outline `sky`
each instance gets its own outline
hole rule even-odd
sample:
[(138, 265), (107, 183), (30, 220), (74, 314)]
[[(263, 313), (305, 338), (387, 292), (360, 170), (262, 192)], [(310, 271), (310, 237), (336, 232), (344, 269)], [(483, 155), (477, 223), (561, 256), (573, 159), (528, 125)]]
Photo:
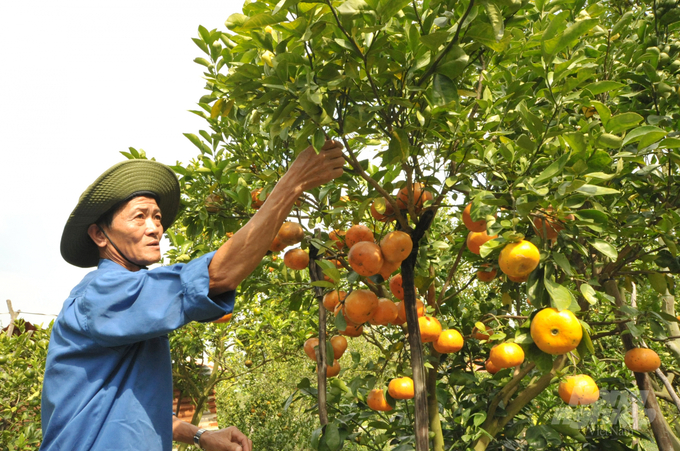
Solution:
[[(167, 164), (188, 162), (199, 152), (181, 133), (195, 133), (206, 126), (204, 120), (189, 112), (204, 93), (203, 67), (193, 62), (194, 57), (205, 56), (190, 38), (198, 36), (198, 25), (225, 30), (224, 22), (233, 13), (241, 11), (243, 0), (135, 0), (120, 0), (116, 2), (25, 0), (0, 3), (0, 184), (0, 322), (4, 327), (9, 321), (5, 299), (11, 299), (14, 310), (56, 315), (71, 290), (90, 270), (71, 266), (60, 257), (59, 246), (63, 227), (79, 196), (103, 171), (125, 158), (119, 152), (132, 147), (144, 149), (148, 156)], [(31, 322), (47, 324), (53, 317), (22, 313), (21, 317)]]

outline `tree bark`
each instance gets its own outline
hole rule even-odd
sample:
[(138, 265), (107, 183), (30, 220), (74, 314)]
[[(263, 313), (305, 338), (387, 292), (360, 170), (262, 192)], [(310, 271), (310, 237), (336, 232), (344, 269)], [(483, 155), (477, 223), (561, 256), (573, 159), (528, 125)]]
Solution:
[(434, 433), (433, 444), (433, 451), (444, 451), (444, 443), (443, 434), (439, 412), (439, 408), (437, 396), (437, 380), (440, 354), (433, 350), (431, 354), (437, 358), (437, 362), (428, 370), (427, 387), (428, 393), (429, 429)]
[(429, 447), (428, 426), (428, 406), (426, 380), (424, 368), (423, 351), (418, 321), (414, 280), (414, 270), (419, 248), (418, 244), (425, 232), (429, 227), (434, 216), (433, 212), (427, 211), (422, 216), (411, 236), (413, 247), (410, 255), (403, 261), (401, 266), (402, 284), (404, 292), (404, 300), (411, 357), (411, 364), (415, 393), (414, 401), (415, 409), (415, 423), (414, 427), (416, 447), (416, 451), (427, 451)]
[[(666, 292), (662, 297), (662, 311), (670, 315), (675, 316), (675, 298), (666, 288)], [(675, 357), (676, 365), (680, 365), (680, 339), (667, 340), (665, 344), (670, 353)], [(680, 324), (673, 322), (668, 322), (668, 330), (669, 336), (680, 336)]]
[[(327, 367), (326, 342), (326, 310), (323, 304), (323, 290), (319, 287), (314, 287), (315, 296), (317, 300), (319, 313), (318, 336), (319, 343), (317, 357), (318, 408), (320, 424), (324, 426), (328, 424), (327, 402), (327, 379), (326, 375)], [(323, 273), (320, 267), (316, 263), (316, 258), (318, 254), (318, 249), (314, 246), (310, 246), (310, 252), (309, 271), (312, 282), (323, 280)]]
[[(671, 438), (672, 433), (670, 431), (659, 406), (651, 383), (647, 374), (634, 372), (635, 379), (642, 398), (645, 411), (650, 423), (659, 450), (674, 450)], [(614, 297), (616, 306), (621, 307), (625, 305), (624, 299), (615, 280), (610, 278), (604, 282), (604, 287), (607, 294)], [(635, 347), (630, 333), (623, 333), (628, 332), (625, 323), (619, 323), (617, 326), (621, 333), (621, 337), (625, 350), (627, 351)]]

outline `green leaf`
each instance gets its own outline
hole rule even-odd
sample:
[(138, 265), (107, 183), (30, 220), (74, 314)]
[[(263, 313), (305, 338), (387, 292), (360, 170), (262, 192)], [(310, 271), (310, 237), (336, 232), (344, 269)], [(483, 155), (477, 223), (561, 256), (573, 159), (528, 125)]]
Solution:
[(454, 101), (458, 98), (457, 90), (455, 85), (450, 78), (442, 74), (436, 73), (433, 78), (432, 89), (434, 103), (440, 106), (446, 105)]
[(556, 175), (562, 172), (566, 163), (569, 159), (570, 155), (569, 153), (565, 153), (556, 161), (552, 163), (544, 170), (541, 173), (533, 182), (536, 185), (540, 185), (541, 183), (549, 180)]
[(458, 45), (454, 45), (449, 51), (444, 62), (438, 65), (436, 72), (444, 75), (451, 79), (453, 79), (461, 75), (467, 66), (469, 61), (469, 57), (465, 51)]
[(523, 119), (524, 124), (529, 130), (536, 140), (542, 139), (542, 135), (544, 131), (543, 121), (537, 116), (528, 109), (525, 102), (523, 101), (518, 104), (518, 110)]
[(248, 30), (262, 28), (268, 25), (271, 25), (286, 21), (287, 17), (287, 11), (280, 11), (278, 14), (272, 15), (267, 13), (257, 14), (249, 18), (243, 23), (241, 25), (242, 28)]
[(330, 451), (336, 451), (340, 450), (342, 444), (337, 424), (334, 421), (326, 426), (325, 432), (323, 436), (323, 440)]
[(592, 305), (593, 305), (597, 302), (597, 298), (596, 293), (592, 286), (586, 283), (582, 283), (579, 288), (581, 292), (581, 293), (586, 300), (588, 302)]
[[(592, 95), (596, 95), (626, 86), (624, 83), (617, 82), (611, 81), (599, 81), (586, 85), (583, 89), (589, 91)], [(596, 108), (597, 110), (597, 105), (594, 105)], [(599, 114), (599, 108), (598, 111)]]
[(600, 239), (595, 238), (589, 241), (589, 242), (594, 248), (607, 257), (614, 261), (618, 258), (618, 253), (615, 247), (609, 243)]
[(651, 286), (656, 291), (660, 294), (665, 295), (667, 290), (667, 285), (666, 278), (664, 274), (658, 273), (651, 273), (647, 275), (647, 276)]
[(680, 139), (676, 138), (667, 138), (662, 141), (659, 144), (658, 148), (666, 148), (671, 149), (680, 148)]
[(503, 37), (504, 33), (504, 19), (501, 11), (497, 5), (489, 1), (484, 4), (485, 5), (487, 16), (491, 23), (496, 41), (500, 41)]
[(347, 328), (347, 323), (345, 319), (344, 314), (340, 313), (335, 316), (334, 324), (335, 326), (338, 330), (343, 331)]
[(553, 306), (558, 310), (561, 311), (569, 308), (571, 304), (576, 300), (568, 289), (562, 285), (557, 283), (548, 277), (546, 272), (546, 276), (544, 279), (545, 286), (553, 302)]
[(605, 127), (606, 131), (613, 134), (619, 133), (629, 129), (633, 127), (644, 120), (644, 119), (640, 114), (632, 112), (626, 112), (614, 116), (611, 118)]
[(577, 153), (586, 151), (587, 145), (584, 134), (580, 132), (572, 132), (570, 133), (566, 133), (562, 136), (567, 143), (573, 151)]
[(608, 224), (608, 218), (609, 218), (607, 214), (598, 210), (590, 209), (583, 210), (579, 210), (574, 213), (576, 218), (585, 221), (591, 221), (595, 223), (604, 225)]
[(354, 15), (359, 13), (362, 11), (370, 9), (369, 5), (363, 0), (347, 0), (337, 8), (338, 12), (343, 15)]
[(381, 18), (385, 23), (394, 16), (405, 7), (412, 2), (409, 0), (380, 0), (377, 11)]
[(575, 191), (585, 195), (590, 196), (605, 195), (618, 194), (619, 192), (618, 190), (589, 184), (585, 184), (580, 187), (575, 190)]
[(561, 269), (568, 275), (573, 275), (573, 271), (569, 261), (564, 254), (557, 252), (552, 254), (554, 260)]
[(667, 135), (666, 131), (658, 127), (649, 125), (645, 125), (636, 128), (627, 134), (623, 141), (623, 146), (634, 143), (639, 141), (638, 150), (646, 147)]
[(608, 122), (611, 117), (611, 112), (609, 108), (605, 105), (602, 103), (598, 101), (591, 101), (591, 103), (596, 109), (597, 110), (603, 125), (606, 126)]
[(311, 286), (317, 287), (328, 288), (334, 288), (335, 285), (333, 283), (326, 281), (315, 281), (311, 283)]

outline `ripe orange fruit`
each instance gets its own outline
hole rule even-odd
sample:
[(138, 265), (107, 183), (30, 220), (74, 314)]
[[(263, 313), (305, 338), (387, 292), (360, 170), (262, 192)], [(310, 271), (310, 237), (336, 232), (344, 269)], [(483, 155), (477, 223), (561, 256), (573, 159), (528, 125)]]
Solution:
[(593, 379), (587, 375), (579, 374), (581, 375), (568, 376), (559, 384), (558, 393), (563, 401), (571, 405), (587, 405), (596, 402), (599, 398), (599, 388)]
[[(329, 377), (334, 377), (338, 375), (340, 371), (340, 367), (338, 359), (334, 360), (334, 361), (332, 366), (327, 365), (326, 372), (326, 376)], [(318, 366), (317, 368), (317, 373), (318, 371)]]
[(357, 337), (361, 335), (363, 331), (363, 326), (359, 325), (359, 326), (352, 324), (348, 322), (346, 327), (345, 330), (342, 330), (338, 332), (342, 335), (353, 337)]
[(401, 326), (405, 324), (406, 321), (405, 316), (402, 318), (399, 313), (401, 306), (403, 302), (402, 301), (394, 303), (397, 307), (397, 313), (398, 311), (397, 317), (390, 323), (393, 325)]
[(373, 325), (387, 325), (393, 322), (397, 318), (398, 314), (398, 308), (396, 304), (391, 300), (386, 298), (378, 298), (378, 306), (374, 312), (373, 316), (369, 319), (369, 323)]
[[(558, 219), (558, 215), (553, 213), (554, 211), (552, 207), (548, 207), (545, 212), (536, 212), (533, 218), (533, 223), (536, 229), (537, 235), (544, 239), (549, 239), (551, 240), (556, 239), (560, 231), (564, 229), (563, 223)], [(564, 221), (570, 220), (574, 220), (575, 218), (573, 214), (564, 215)]]
[(537, 267), (540, 260), (540, 252), (533, 243), (525, 240), (517, 242), (509, 243), (501, 250), (498, 261), (501, 270), (510, 277), (519, 278), (527, 276)]
[[(405, 321), (406, 323), (406, 318), (405, 305), (403, 301), (398, 304), (398, 320), (400, 320), (402, 325)], [(425, 313), (425, 308), (423, 303), (420, 299), (416, 299), (416, 303), (417, 315), (419, 317), (423, 317)]]
[(514, 367), (521, 364), (524, 360), (524, 352), (520, 346), (514, 343), (505, 342), (493, 347), (490, 352), (490, 360), (497, 368), (507, 368)]
[[(479, 281), (487, 283), (492, 281), (496, 276), (497, 272), (496, 268), (494, 268), (490, 270), (492, 271), (479, 270), (476, 274)], [(485, 267), (486, 267), (490, 266), (488, 264), (486, 265), (481, 265)]]
[(225, 323), (231, 321), (232, 317), (232, 313), (229, 313), (214, 321), (211, 322), (216, 323)]
[(384, 261), (379, 273), (383, 278), (385, 280), (389, 279), (392, 274), (401, 266), (401, 262), (392, 262)]
[(348, 255), (348, 262), (354, 271), (363, 276), (370, 276), (378, 274), (383, 265), (384, 260), (379, 246), (371, 242), (365, 241), (361, 241), (352, 246)]
[(413, 243), (409, 234), (401, 231), (394, 231), (385, 235), (380, 242), (380, 248), (385, 260), (391, 262), (401, 262), (409, 256), (413, 247)]
[(439, 337), (442, 331), (442, 327), (440, 323), (436, 318), (432, 317), (423, 316), (418, 318), (419, 327), (421, 336), (421, 343), (428, 343), (436, 341)]
[(335, 246), (338, 250), (342, 250), (345, 246), (344, 237), (347, 233), (344, 231), (338, 230), (334, 230), (329, 233), (329, 239), (330, 239), (335, 242)]
[(334, 359), (339, 359), (344, 353), (347, 348), (348, 344), (347, 339), (342, 336), (335, 336), (330, 339), (331, 345), (333, 349)]
[(479, 330), (475, 327), (472, 332), (472, 337), (478, 340), (488, 340), (494, 333), (492, 329), (486, 328), (484, 332)]
[(394, 209), (385, 199), (384, 204), (385, 208), (383, 213), (379, 212), (376, 207), (377, 200), (371, 204), (371, 215), (377, 220), (382, 222), (386, 222), (391, 221), (394, 214)]
[(312, 360), (316, 362), (317, 360), (316, 356), (315, 347), (319, 347), (319, 341), (317, 337), (312, 337), (305, 341), (303, 348), (307, 356)]
[(375, 411), (391, 411), (392, 407), (388, 404), (386, 400), (382, 389), (374, 389), (369, 392), (367, 399), (367, 404), (369, 408)]
[(500, 368), (496, 367), (491, 360), (487, 360), (485, 364), (485, 368), (487, 372), (491, 374), (496, 374), (499, 370), (500, 372)]
[(330, 311), (334, 311), (339, 302), (345, 299), (346, 295), (345, 291), (334, 290), (325, 294), (323, 300), (323, 304), (326, 309)]
[(260, 200), (260, 193), (262, 192), (262, 188), (258, 188), (252, 191), (251, 192), (251, 204), (252, 208), (257, 209), (258, 209), (264, 204), (264, 200)]
[(284, 264), (289, 268), (295, 270), (301, 270), (307, 268), (309, 261), (309, 256), (307, 252), (301, 249), (297, 248), (287, 251), (284, 255)]
[(342, 262), (336, 259), (330, 259), (329, 262), (333, 263), (337, 269), (342, 269), (343, 267), (343, 266)]
[(486, 231), (487, 226), (486, 225), (487, 223), (485, 219), (481, 219), (477, 221), (473, 221), (470, 214), (471, 210), (472, 202), (465, 207), (462, 215), (462, 219), (464, 224), (466, 228), (472, 232), (479, 232)]
[(457, 330), (453, 329), (448, 329), (442, 331), (438, 338), (433, 343), (434, 349), (438, 352), (442, 354), (457, 352), (463, 347), (464, 341), (463, 337)]
[(373, 315), (379, 304), (377, 296), (371, 290), (353, 290), (346, 298), (344, 304), (344, 310), (345, 314), (350, 321), (355, 324), (362, 324), (368, 321)]
[(334, 316), (337, 316), (341, 311), (343, 315), (346, 323), (349, 324), (356, 325), (348, 318), (344, 308), (344, 304), (342, 303), (338, 303), (335, 308), (334, 311)]
[(527, 281), (529, 276), (530, 275), (521, 276), (523, 277), (515, 277), (508, 275), (507, 274), (507, 278), (511, 281), (517, 283), (522, 283)]
[(397, 274), (390, 279), (389, 283), (389, 287), (392, 294), (398, 299), (403, 300), (404, 298), (404, 293), (402, 285), (402, 274)]
[(532, 338), (534, 342), (542, 351), (552, 355), (558, 355), (568, 353), (578, 346), (582, 338), (582, 326), (574, 314), (568, 310), (559, 311), (553, 307), (543, 309), (537, 313), (531, 321), (530, 332)]
[[(413, 183), (413, 193), (414, 207), (416, 214), (421, 212), (424, 202), (429, 200), (433, 200), (433, 194), (424, 190), (424, 185), (420, 183)], [(404, 187), (399, 192), (397, 196), (397, 206), (402, 210), (408, 209), (408, 188)]]
[(281, 242), (278, 236), (276, 236), (272, 242), (272, 243), (269, 248), (270, 251), (275, 252), (279, 252), (288, 246)]
[(304, 231), (301, 225), (297, 223), (293, 222), (284, 222), (278, 232), (277, 236), (281, 242), (287, 246), (293, 245), (301, 242), (304, 237)]
[(414, 396), (414, 387), (412, 379), (408, 377), (403, 377), (397, 378), (391, 380), (388, 386), (388, 392), (392, 398), (397, 399), (412, 399)]
[(469, 232), (466, 242), (468, 248), (473, 254), (479, 255), (481, 246), (485, 243), (497, 237), (497, 235), (491, 236), (487, 234), (486, 229), (481, 232)]
[(367, 242), (374, 243), (374, 236), (372, 231), (366, 226), (362, 224), (357, 224), (359, 225), (354, 225), (348, 229), (345, 235), (345, 242), (350, 249), (357, 243), (366, 241)]
[(223, 203), (223, 199), (220, 195), (216, 194), (211, 194), (206, 197), (204, 202), (207, 212), (212, 214), (217, 213), (220, 211), (222, 203)]
[(631, 370), (635, 372), (652, 372), (660, 367), (660, 358), (656, 352), (647, 348), (633, 348), (626, 352), (624, 359), (625, 365)]

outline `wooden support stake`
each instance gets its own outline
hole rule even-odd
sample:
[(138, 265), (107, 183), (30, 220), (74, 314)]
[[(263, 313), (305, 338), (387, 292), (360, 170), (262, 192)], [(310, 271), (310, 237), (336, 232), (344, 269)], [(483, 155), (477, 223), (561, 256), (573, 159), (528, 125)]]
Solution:
[[(314, 287), (315, 296), (317, 300), (319, 313), (318, 336), (319, 343), (318, 347), (317, 358), (318, 401), (319, 419), (322, 426), (328, 425), (327, 400), (327, 379), (326, 375), (327, 367), (326, 344), (326, 310), (323, 304), (323, 291), (321, 287)], [(309, 267), (310, 277), (312, 281), (324, 280), (323, 273), (320, 267), (316, 264), (316, 260), (318, 253), (318, 249), (312, 245), (309, 250), (310, 258)]]

